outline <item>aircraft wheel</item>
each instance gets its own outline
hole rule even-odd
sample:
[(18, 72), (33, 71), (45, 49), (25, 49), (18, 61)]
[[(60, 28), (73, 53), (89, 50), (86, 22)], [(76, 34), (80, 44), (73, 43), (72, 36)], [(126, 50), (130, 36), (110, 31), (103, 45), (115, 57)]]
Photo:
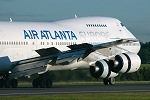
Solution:
[(46, 82), (46, 86), (47, 88), (51, 88), (52, 87), (52, 83), (51, 79), (47, 79)]
[(45, 86), (45, 81), (46, 80), (42, 79), (38, 82), (40, 82), (39, 86), (41, 87), (39, 88), (45, 88), (46, 84)]
[(12, 78), (11, 83), (12, 88), (16, 88), (18, 86), (18, 82), (17, 79), (13, 79)]
[(110, 85), (114, 85), (115, 83), (115, 78), (109, 78), (109, 83)]
[(108, 85), (109, 80), (106, 78), (104, 80), (103, 78), (104, 85)]
[(38, 79), (34, 79), (32, 83), (32, 85), (34, 88), (38, 88), (39, 87), (39, 83)]
[(4, 81), (4, 85), (6, 88), (10, 88), (10, 79), (8, 78), (7, 77)]
[(0, 88), (3, 88), (4, 86), (4, 79), (0, 79)]

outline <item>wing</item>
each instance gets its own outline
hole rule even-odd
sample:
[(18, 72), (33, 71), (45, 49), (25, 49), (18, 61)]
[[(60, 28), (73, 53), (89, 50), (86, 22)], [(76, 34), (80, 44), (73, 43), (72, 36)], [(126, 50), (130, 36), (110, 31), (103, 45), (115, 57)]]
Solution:
[(136, 42), (139, 40), (133, 39), (121, 39), (114, 41), (100, 44), (96, 45), (92, 45), (87, 43), (76, 45), (72, 45), (68, 46), (71, 50), (66, 51), (62, 52), (56, 48), (55, 47), (44, 49), (36, 50), (36, 51), (40, 56), (38, 57), (27, 59), (19, 61), (13, 62), (12, 67), (13, 65), (13, 68), (10, 75), (12, 78), (17, 77), (19, 77), (27, 75), (31, 75), (36, 73), (43, 72), (46, 70), (46, 66), (44, 66), (48, 64), (52, 65), (56, 65), (66, 63), (68, 63), (73, 60), (78, 58), (82, 58), (83, 59), (87, 57), (90, 53), (95, 51), (96, 50), (111, 47), (115, 45), (123, 44), (124, 43)]
[(106, 43), (95, 45), (94, 45), (92, 49), (96, 50), (99, 49), (110, 47), (116, 45), (118, 45), (126, 43), (138, 42), (140, 40), (136, 39), (120, 39), (118, 40)]

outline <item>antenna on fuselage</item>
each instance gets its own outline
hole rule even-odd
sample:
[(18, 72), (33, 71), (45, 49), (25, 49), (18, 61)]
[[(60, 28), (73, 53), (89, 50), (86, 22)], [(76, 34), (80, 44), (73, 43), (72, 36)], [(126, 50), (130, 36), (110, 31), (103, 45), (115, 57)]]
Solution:
[(75, 13), (75, 18), (77, 18), (77, 15)]
[(12, 18), (10, 18), (10, 22), (12, 22)]

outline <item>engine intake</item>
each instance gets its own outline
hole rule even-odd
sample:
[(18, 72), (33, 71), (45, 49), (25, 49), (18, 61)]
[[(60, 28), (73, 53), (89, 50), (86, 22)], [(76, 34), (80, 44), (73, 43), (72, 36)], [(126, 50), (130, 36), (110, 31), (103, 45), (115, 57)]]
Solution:
[(137, 54), (128, 52), (129, 53), (125, 53), (118, 55), (115, 56), (115, 59), (113, 67), (111, 67), (111, 71), (115, 72), (116, 73), (130, 73), (134, 72), (138, 70), (141, 64), (141, 60), (139, 56)]
[(12, 64), (8, 57), (6, 56), (4, 57), (0, 57), (0, 72), (7, 72), (12, 69), (12, 65), (11, 67)]
[(107, 60), (99, 60), (101, 61), (97, 61), (94, 66), (90, 66), (90, 72), (93, 77), (98, 78), (109, 78), (117, 76), (118, 74), (115, 73), (111, 71), (109, 67), (108, 62)]

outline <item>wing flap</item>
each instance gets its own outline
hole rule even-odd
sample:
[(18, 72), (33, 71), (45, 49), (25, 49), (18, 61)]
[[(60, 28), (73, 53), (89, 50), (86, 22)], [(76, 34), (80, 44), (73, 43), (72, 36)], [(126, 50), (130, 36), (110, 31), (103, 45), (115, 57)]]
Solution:
[(52, 48), (40, 49), (35, 51), (42, 57), (47, 56), (48, 56), (59, 53), (61, 51), (54, 47), (50, 47)]
[(35, 73), (44, 71), (46, 69), (45, 65), (47, 65), (47, 64), (50, 60), (50, 58), (48, 57), (37, 57), (35, 58), (27, 59), (15, 62), (13, 62), (13, 67), (14, 67), (11, 71), (10, 77), (12, 78), (17, 77), (19, 77), (27, 75), (35, 74)]
[(47, 69), (45, 68), (41, 66), (42, 67), (38, 67), (30, 69), (20, 71), (11, 73), (10, 76), (10, 78), (15, 78), (28, 75), (28, 76), (34, 74), (41, 72), (43, 72)]
[(62, 52), (58, 57), (56, 61), (56, 64), (62, 63), (68, 61), (74, 60), (74, 59), (82, 57), (85, 51), (84, 49), (82, 50), (70, 50), (66, 52)]
[(82, 43), (84, 44), (80, 44), (76, 45), (78, 44), (67, 46), (68, 47), (72, 50), (74, 50), (86, 48), (93, 47), (93, 45), (86, 43)]

